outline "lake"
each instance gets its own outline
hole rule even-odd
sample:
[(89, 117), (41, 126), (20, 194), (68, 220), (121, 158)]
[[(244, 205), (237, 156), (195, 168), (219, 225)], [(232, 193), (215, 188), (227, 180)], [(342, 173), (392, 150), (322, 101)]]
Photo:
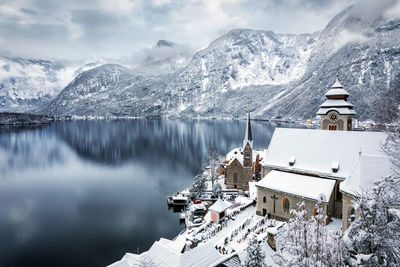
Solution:
[[(156, 120), (137, 119), (133, 120), (111, 120), (56, 122), (44, 128), (25, 130), (0, 130), (0, 266), (104, 266), (121, 259), (125, 252), (145, 251), (160, 237), (172, 239), (185, 227), (179, 224), (179, 214), (167, 209), (166, 196), (190, 185), (195, 174), (199, 172), (209, 149), (214, 148), (225, 154), (233, 148), (242, 145), (245, 129), (245, 121), (229, 120)], [(275, 127), (271, 123), (252, 121), (254, 144), (255, 148), (267, 148)]]

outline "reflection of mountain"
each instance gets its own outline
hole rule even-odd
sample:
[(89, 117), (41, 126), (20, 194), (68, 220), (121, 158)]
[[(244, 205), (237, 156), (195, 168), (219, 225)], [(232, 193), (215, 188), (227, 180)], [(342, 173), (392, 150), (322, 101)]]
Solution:
[[(147, 120), (139, 119), (137, 120), (91, 121), (76, 121), (69, 123), (56, 123), (52, 126), (54, 131), (82, 157), (108, 164), (119, 164), (131, 160), (148, 162), (150, 164), (164, 164), (168, 162), (174, 164), (185, 161), (192, 171), (198, 170), (200, 162), (204, 162), (205, 156), (209, 149), (214, 147), (222, 153), (226, 153), (230, 149), (241, 143), (244, 133), (245, 126), (243, 121), (186, 121), (164, 120)], [(253, 123), (253, 132), (255, 132), (255, 145), (261, 147), (266, 147), (273, 130), (272, 125), (265, 123)]]
[(14, 128), (9, 130), (5, 129), (0, 129), (0, 178), (6, 178), (6, 173), (17, 170), (22, 170), (31, 168), (34, 169), (43, 168), (53, 164), (62, 162), (67, 157), (60, 148), (59, 142), (54, 135), (49, 135), (48, 130), (51, 127), (44, 127), (46, 128), (28, 130), (25, 128), (21, 130)]

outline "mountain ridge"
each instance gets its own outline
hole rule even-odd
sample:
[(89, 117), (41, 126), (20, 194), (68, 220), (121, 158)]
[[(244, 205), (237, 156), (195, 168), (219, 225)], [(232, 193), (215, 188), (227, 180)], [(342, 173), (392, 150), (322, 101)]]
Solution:
[(350, 94), (350, 101), (354, 104), (358, 119), (373, 119), (379, 117), (378, 100), (392, 90), (396, 90), (395, 82), (400, 72), (400, 46), (396, 40), (400, 40), (400, 19), (387, 21), (381, 16), (360, 17), (357, 6), (351, 6), (336, 15), (322, 31), (306, 34), (281, 34), (266, 30), (237, 29), (229, 31), (212, 42), (204, 49), (194, 54), (187, 65), (171, 73), (153, 73), (149, 75), (140, 74), (122, 66), (100, 65), (81, 73), (47, 104), (42, 105), (36, 112), (51, 115), (105, 116), (114, 115), (128, 116), (203, 117), (226, 117), (231, 118), (243, 116), (245, 108), (249, 103), (254, 117), (264, 118), (274, 116), (297, 118), (301, 119), (314, 117), (319, 105), (323, 102), (325, 93), (333, 83), (337, 73), (343, 85)]

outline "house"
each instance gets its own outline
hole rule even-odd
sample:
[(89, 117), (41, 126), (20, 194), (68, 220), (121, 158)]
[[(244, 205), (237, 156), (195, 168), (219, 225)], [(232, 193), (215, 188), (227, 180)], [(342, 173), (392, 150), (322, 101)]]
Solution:
[(230, 203), (219, 198), (212, 206), (210, 206), (208, 210), (210, 211), (211, 217), (211, 219), (215, 222), (213, 223), (218, 223), (225, 218), (226, 212), (225, 214), (226, 210), (232, 205)]
[[(369, 132), (351, 131), (351, 127), (344, 126), (355, 112), (348, 105), (343, 109), (345, 99), (339, 98), (332, 99), (329, 107), (322, 105), (318, 113), (325, 112), (328, 117), (321, 116), (321, 130), (276, 128), (264, 159), (261, 172), (262, 180), (256, 184), (257, 192), (257, 214), (270, 216), (286, 221), (289, 217), (289, 210), (295, 208), (297, 203), (304, 201), (308, 216), (315, 214), (315, 208), (319, 198), (323, 196), (322, 204), (325, 215), (343, 219), (343, 230), (348, 227), (347, 221), (352, 211), (351, 200), (355, 200), (362, 189), (366, 189), (372, 182), (382, 178), (390, 172), (388, 157), (381, 149), (381, 144), (386, 140), (386, 134), (379, 132)], [(346, 94), (337, 80), (332, 89), (342, 98)], [(331, 103), (340, 100), (339, 104)]]
[(237, 189), (241, 190), (248, 191), (249, 189), (248, 183), (254, 179), (260, 178), (261, 167), (262, 163), (263, 156), (266, 152), (263, 150), (257, 150), (253, 149), (253, 143), (251, 127), (250, 116), (249, 110), (248, 112), (245, 135), (243, 142), (243, 147), (239, 148), (235, 148), (227, 154), (225, 163), (226, 163), (225, 179), (226, 189)]

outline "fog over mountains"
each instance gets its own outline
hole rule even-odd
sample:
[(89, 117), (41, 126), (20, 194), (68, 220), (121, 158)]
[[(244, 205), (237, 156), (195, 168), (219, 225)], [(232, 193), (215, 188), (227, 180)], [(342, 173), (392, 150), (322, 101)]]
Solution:
[[(400, 90), (395, 84), (399, 80), (400, 63), (400, 18), (388, 20), (379, 14), (361, 12), (360, 7), (356, 5), (346, 9), (333, 18), (322, 31), (308, 34), (278, 34), (271, 31), (240, 29), (230, 31), (214, 41), (206, 48), (190, 57), (187, 48), (166, 40), (160, 40), (156, 46), (148, 51), (150, 55), (140, 58), (141, 65), (130, 68), (116, 64), (89, 64), (77, 70), (65, 63), (4, 57), (0, 57), (0, 107), (4, 110), (10, 109), (33, 110), (37, 113), (49, 115), (145, 116), (150, 115), (185, 117), (242, 117), (248, 102), (254, 117), (278, 116), (296, 118), (314, 118), (319, 105), (324, 101), (324, 94), (334, 82), (337, 72), (341, 82), (350, 95), (349, 100), (354, 104), (358, 119), (375, 119), (379, 111), (379, 102), (386, 98), (393, 98), (391, 92)], [(400, 98), (390, 100), (398, 106)], [(68, 77), (71, 82), (67, 84)]]

